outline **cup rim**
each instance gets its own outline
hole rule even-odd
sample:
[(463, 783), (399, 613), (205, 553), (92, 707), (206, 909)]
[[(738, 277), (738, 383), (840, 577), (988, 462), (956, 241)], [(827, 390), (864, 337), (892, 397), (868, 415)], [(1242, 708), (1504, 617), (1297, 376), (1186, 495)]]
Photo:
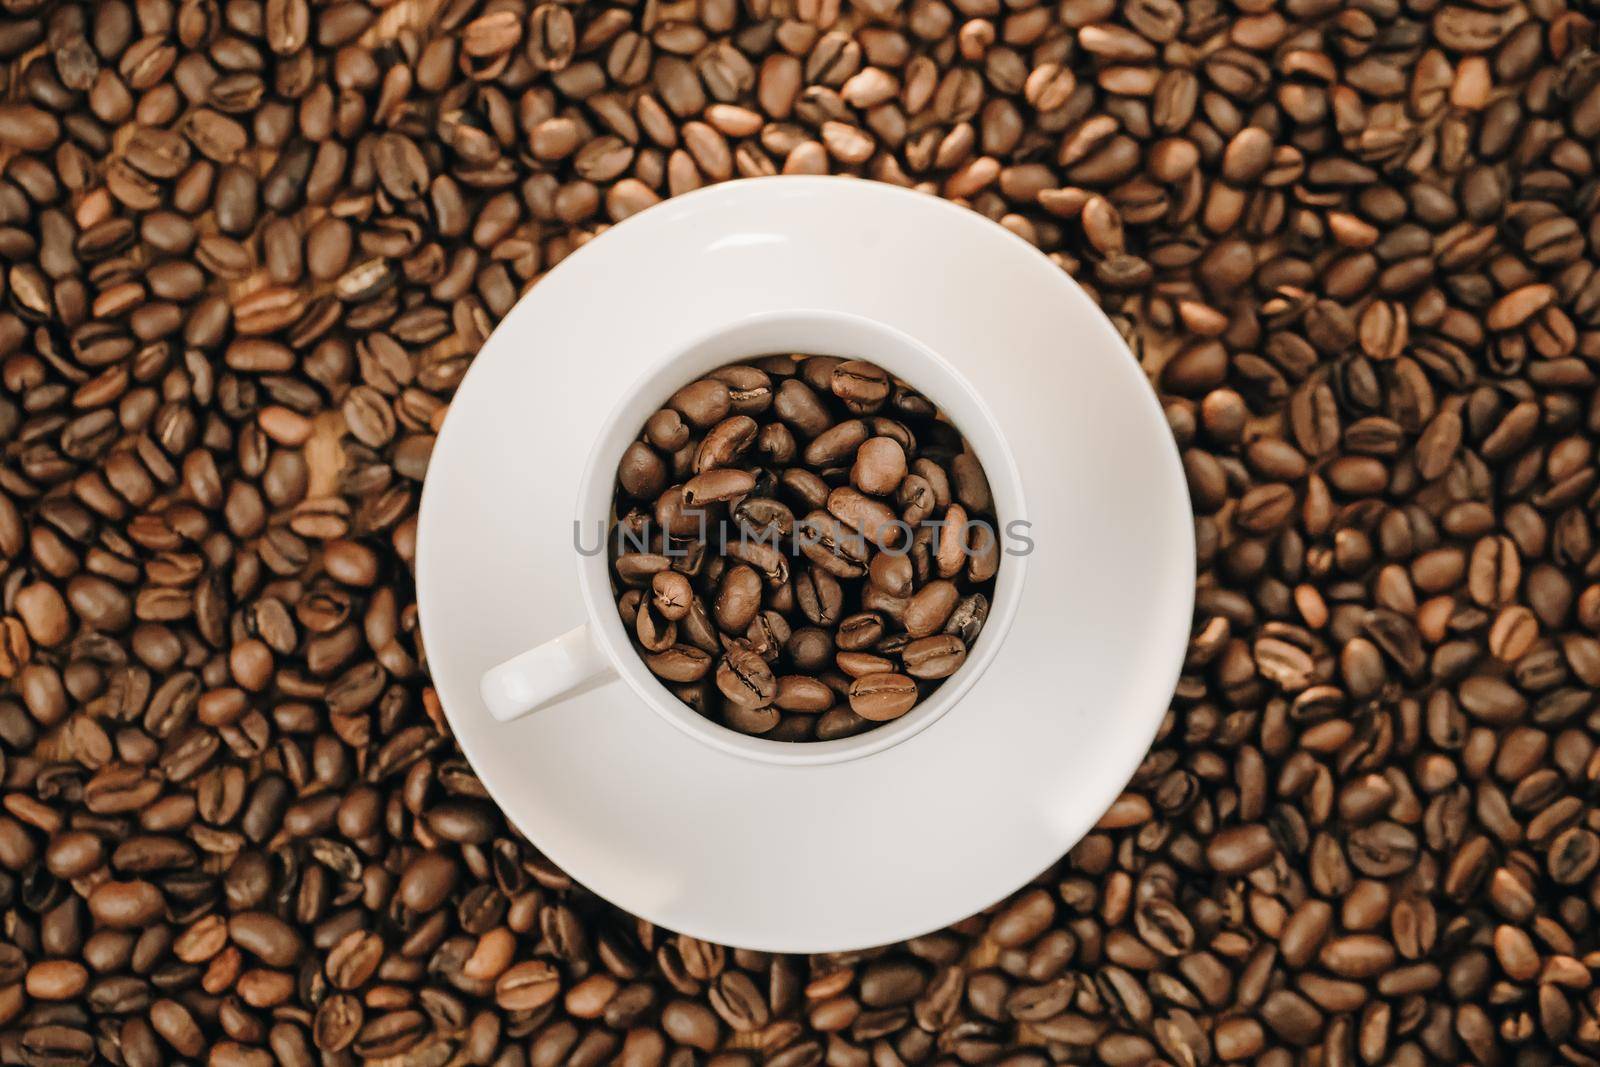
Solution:
[[(961, 667), (928, 698), (901, 717), (858, 735), (825, 741), (789, 742), (743, 734), (704, 716), (677, 698), (650, 672), (632, 646), (616, 612), (610, 582), (606, 540), (597, 554), (577, 554), (578, 579), (592, 638), (634, 694), (674, 727), (724, 753), (769, 764), (796, 766), (821, 766), (857, 760), (891, 749), (927, 729), (953, 709), (991, 665), (1005, 641), (1021, 602), (1028, 554), (1004, 554), (982, 637)], [(604, 446), (619, 432), (622, 417), (648, 387), (665, 398), (660, 379), (695, 353), (735, 331), (800, 322), (830, 322), (884, 335), (931, 367), (963, 395), (994, 443), (978, 456), (992, 488), (1010, 498), (1004, 522), (1028, 521), (1022, 478), (1006, 435), (979, 391), (939, 353), (901, 329), (865, 315), (824, 308), (802, 307), (759, 312), (717, 325), (671, 347), (623, 389), (594, 436), (579, 482), (574, 521), (578, 529), (598, 518), (609, 540), (613, 469), (620, 456)], [(967, 425), (957, 427), (976, 451)], [(752, 352), (744, 358), (756, 358), (771, 352)], [(720, 362), (695, 373), (701, 374), (725, 363)]]

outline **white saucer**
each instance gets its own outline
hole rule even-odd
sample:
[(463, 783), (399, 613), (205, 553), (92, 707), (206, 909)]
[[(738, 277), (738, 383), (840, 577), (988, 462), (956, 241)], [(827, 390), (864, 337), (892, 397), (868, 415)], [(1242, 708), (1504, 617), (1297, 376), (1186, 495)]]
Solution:
[[(1028, 244), (970, 211), (918, 193), (852, 179), (788, 177), (726, 183), (670, 200), (604, 233), (564, 261), (521, 300), (486, 343), (458, 391), (434, 451), (421, 506), (416, 579), (428, 662), (448, 719), (465, 753), (510, 820), (557, 864), (596, 893), (658, 925), (716, 942), (772, 951), (815, 952), (890, 943), (941, 927), (994, 903), (1047, 867), (1089, 830), (1140, 762), (1166, 709), (1187, 643), (1193, 599), (1194, 544), (1185, 482), (1167, 424), (1143, 374), (1109, 322), (1068, 276)], [(618, 679), (505, 726), (491, 719), (477, 692), (484, 670), (583, 621), (572, 532), (579, 479), (596, 432), (621, 393), (661, 354), (743, 316), (801, 308), (854, 312), (905, 331), (945, 357), (973, 384), (1006, 431), (1022, 477), (1036, 542), (1017, 616), (994, 663), (945, 718), (896, 747), (852, 762), (810, 768), (763, 764), (716, 750), (666, 723)]]

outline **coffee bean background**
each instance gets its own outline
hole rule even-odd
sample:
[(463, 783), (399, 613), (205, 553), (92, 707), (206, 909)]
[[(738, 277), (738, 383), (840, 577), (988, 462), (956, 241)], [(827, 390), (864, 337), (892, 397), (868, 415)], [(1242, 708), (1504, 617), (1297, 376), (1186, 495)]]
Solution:
[[(1541, 1065), (1598, 1063), (1600, 556), (1596, 552), (1600, 334), (1600, 59), (1586, 8), (1556, 0), (645, 0), (629, 5), (477, 0), (0, 1), (0, 1064), (435, 1064), (981, 1064)], [(1191, 652), (1164, 728), (1138, 774), (1086, 841), (1008, 901), (955, 927), (881, 950), (801, 959), (725, 949), (641, 924), (576, 886), (508, 828), (452, 745), (427, 676), (410, 581), (418, 487), (452, 391), (484, 337), (524, 287), (607, 224), (707, 181), (777, 173), (852, 173), (958, 199), (1038, 246), (1087, 286), (1126, 334), (1164, 396), (1194, 497), (1201, 575)]]

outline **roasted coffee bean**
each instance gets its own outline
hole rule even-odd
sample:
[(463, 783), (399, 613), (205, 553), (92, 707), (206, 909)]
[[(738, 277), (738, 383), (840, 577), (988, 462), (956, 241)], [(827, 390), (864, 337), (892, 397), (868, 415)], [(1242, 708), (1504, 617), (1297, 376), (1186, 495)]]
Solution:
[(921, 679), (938, 679), (948, 677), (960, 668), (966, 657), (967, 649), (963, 639), (953, 634), (941, 634), (912, 641), (905, 645), (900, 654), (908, 674)]
[(787, 711), (818, 713), (826, 710), (835, 703), (835, 695), (827, 685), (814, 677), (805, 675), (790, 675), (777, 678), (774, 702), (778, 708)]
[(770, 666), (760, 654), (748, 646), (736, 646), (722, 657), (716, 669), (716, 680), (718, 688), (730, 703), (746, 709), (762, 708), (772, 703), (777, 695), (777, 683)]
[(919, 699), (916, 682), (906, 676), (892, 673), (872, 673), (857, 677), (850, 685), (849, 698), (851, 709), (863, 718), (876, 722), (888, 721), (899, 717), (911, 709)]
[(818, 509), (808, 514), (797, 523), (796, 536), (801, 554), (811, 563), (813, 568), (830, 575), (837, 580), (856, 580), (863, 575), (872, 550), (869, 540), (863, 533), (828, 512)]
[(702, 649), (687, 645), (679, 644), (645, 657), (646, 664), (653, 673), (667, 681), (688, 683), (696, 681), (704, 677), (711, 671), (714, 661), (711, 655)]
[(364, 1013), (358, 1000), (347, 993), (334, 993), (319, 1005), (312, 1022), (312, 1037), (317, 1048), (326, 1052), (337, 1052), (349, 1047), (362, 1027)]
[(857, 450), (851, 473), (852, 484), (860, 491), (879, 496), (893, 495), (907, 474), (907, 463), (905, 450), (899, 442), (887, 437), (875, 437), (863, 443)]
[(241, 912), (229, 919), (228, 930), (231, 940), (269, 966), (276, 967), (288, 967), (297, 961), (303, 948), (302, 942), (295, 930), (276, 916), (265, 912)]
[(890, 376), (881, 368), (863, 360), (848, 360), (832, 367), (829, 386), (834, 395), (841, 400), (848, 409), (859, 414), (877, 410), (888, 397), (892, 387)]
[(44, 1067), (75, 1067), (96, 1062), (96, 1047), (93, 1037), (87, 1032), (68, 1025), (41, 1025), (31, 1027), (23, 1031), (17, 1044), (22, 1063)]
[(542, 961), (528, 961), (512, 967), (499, 976), (494, 985), (494, 1001), (506, 1011), (531, 1011), (553, 1000), (559, 993), (561, 988), (559, 975), (549, 963)]
[(755, 475), (747, 471), (725, 468), (719, 468), (694, 476), (684, 484), (682, 490), (684, 502), (687, 506), (697, 508), (707, 504), (725, 502), (750, 493), (756, 486)]
[(626, 451), (620, 464), (618, 477), (619, 483), (628, 494), (638, 499), (653, 500), (665, 489), (669, 474), (666, 462), (645, 442), (634, 442)]
[(704, 378), (683, 387), (669, 399), (666, 406), (676, 411), (696, 429), (702, 431), (707, 430), (728, 416), (732, 403), (730, 391), (725, 383), (715, 378)]

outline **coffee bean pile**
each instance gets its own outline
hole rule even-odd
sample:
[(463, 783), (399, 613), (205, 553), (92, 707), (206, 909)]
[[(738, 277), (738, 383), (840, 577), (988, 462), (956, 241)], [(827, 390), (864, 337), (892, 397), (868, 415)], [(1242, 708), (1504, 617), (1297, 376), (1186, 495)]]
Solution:
[[(1599, 553), (1600, 61), (1591, 13), (1564, 0), (676, 0), (570, 6), (547, 1), (0, 0), (0, 1063), (546, 1065), (1252, 1064), (1529, 1066), (1600, 1063)], [(426, 672), (410, 581), (417, 493), (435, 432), (471, 355), (522, 290), (602, 227), (671, 194), (732, 176), (826, 171), (903, 184), (955, 199), (1032, 242), (1081, 281), (1126, 332), (1166, 398), (1195, 504), (1201, 575), (1192, 646), (1163, 730), (1126, 792), (1063, 861), (988, 914), (883, 950), (800, 958), (722, 949), (632, 919), (584, 892), (509, 828), (450, 744)]]
[(902, 717), (961, 667), (987, 619), (1002, 550), (992, 494), (984, 469), (955, 428), (925, 396), (866, 360), (780, 355), (725, 366), (680, 388), (649, 420), (619, 460), (609, 545), (620, 616), (648, 669), (695, 711), (734, 730), (785, 742), (844, 739)]

